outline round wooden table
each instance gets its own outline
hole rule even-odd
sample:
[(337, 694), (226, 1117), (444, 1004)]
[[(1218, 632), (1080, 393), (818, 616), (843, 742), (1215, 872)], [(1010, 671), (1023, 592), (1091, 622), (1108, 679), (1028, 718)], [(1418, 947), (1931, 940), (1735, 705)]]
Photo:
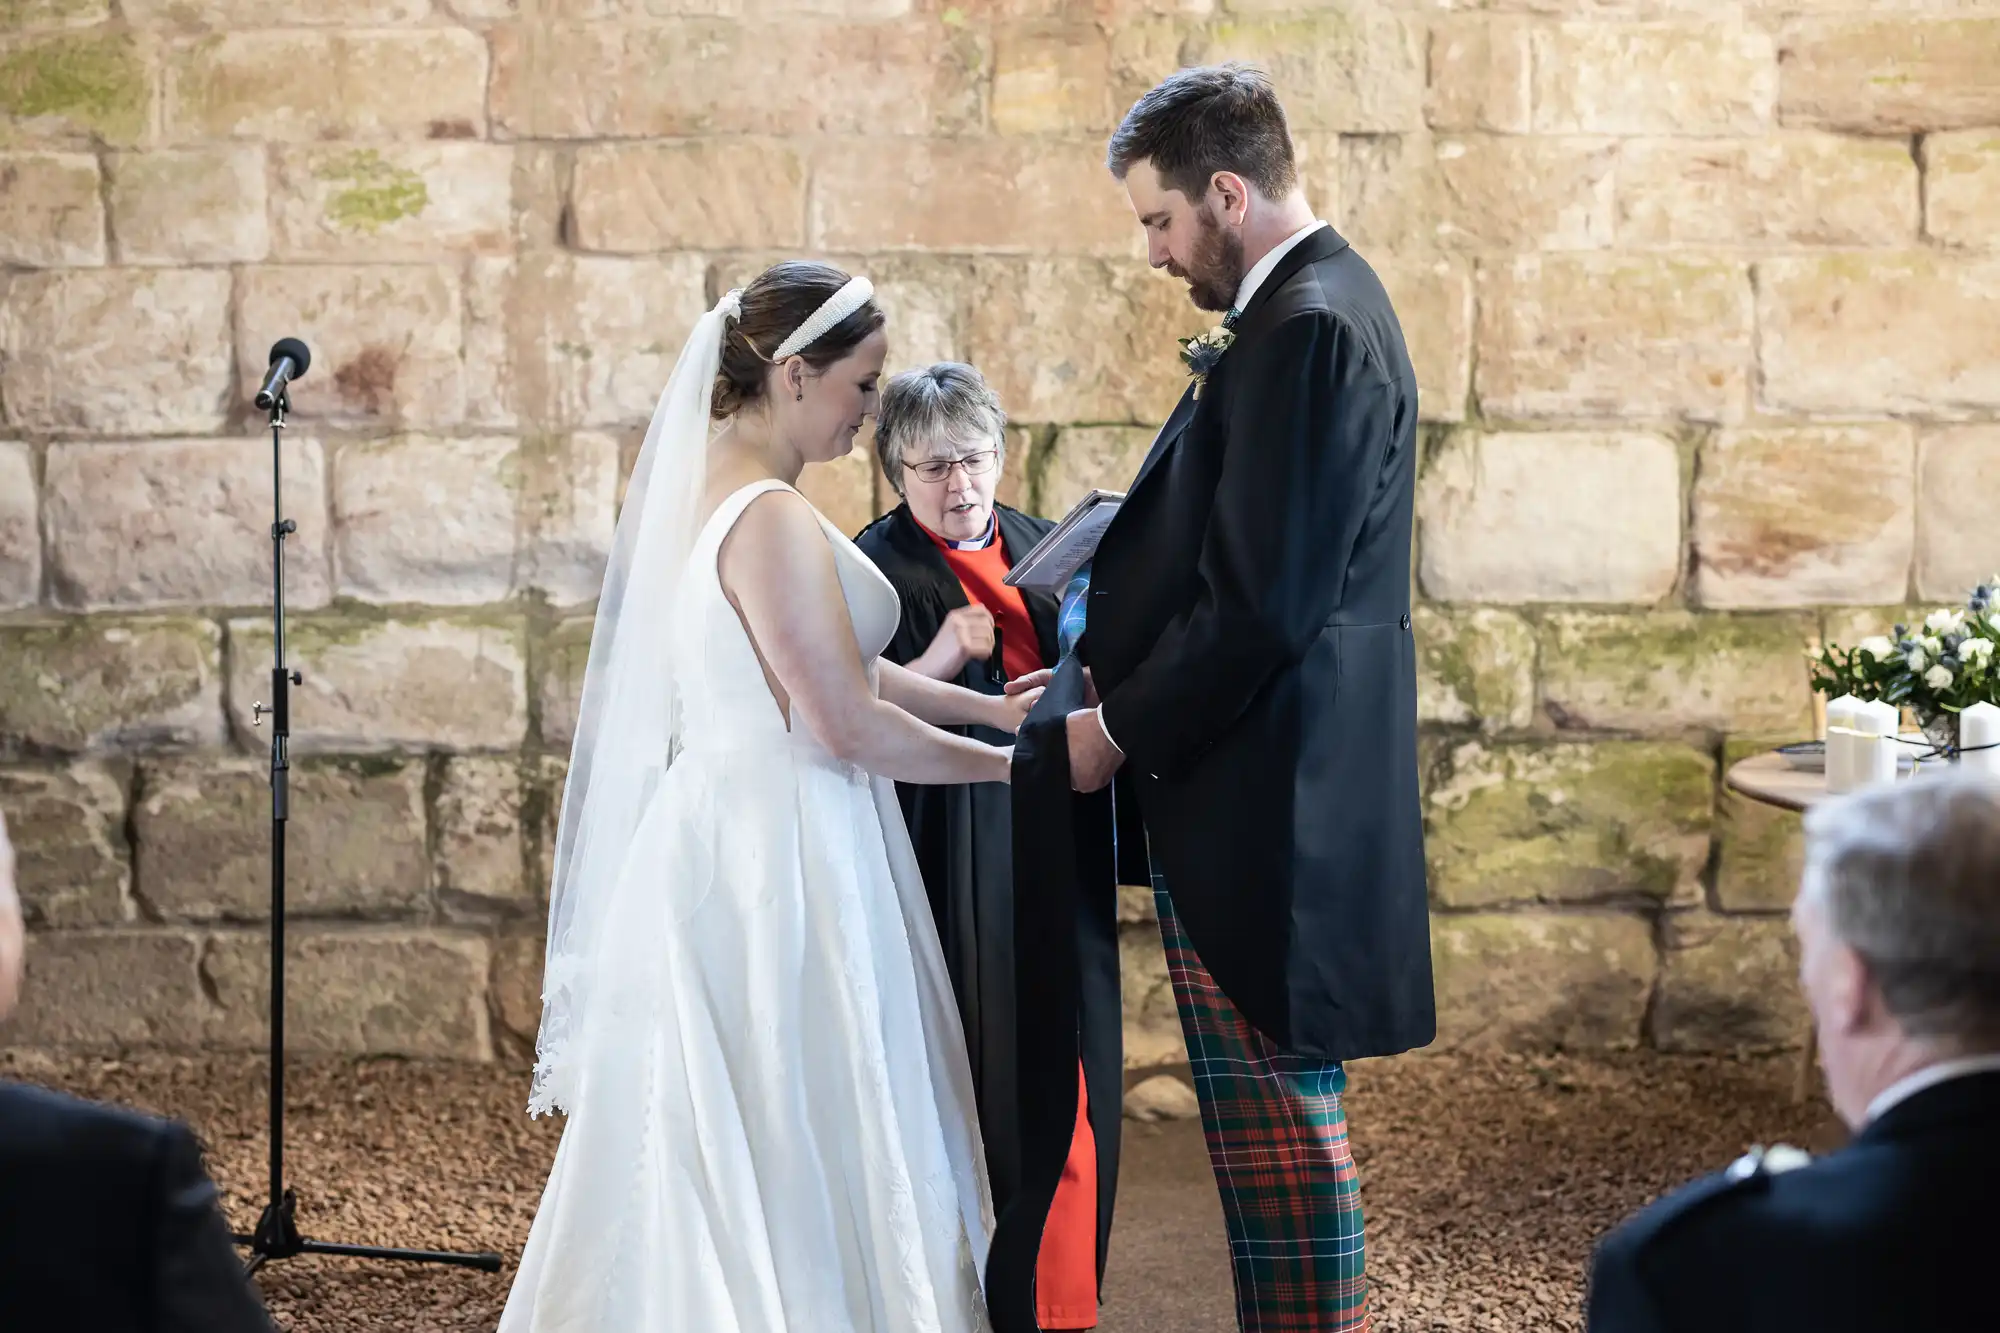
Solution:
[(1779, 753), (1767, 752), (1740, 760), (1727, 770), (1724, 781), (1728, 788), (1754, 801), (1788, 810), (1803, 811), (1829, 795), (1824, 772), (1795, 770)]
[[(1745, 758), (1730, 766), (1725, 775), (1725, 785), (1745, 798), (1779, 808), (1801, 812), (1829, 796), (1824, 772), (1797, 770), (1776, 752), (1767, 752)], [(1816, 1032), (1809, 1022), (1793, 1096), (1802, 1101), (1809, 1094), (1816, 1069)]]

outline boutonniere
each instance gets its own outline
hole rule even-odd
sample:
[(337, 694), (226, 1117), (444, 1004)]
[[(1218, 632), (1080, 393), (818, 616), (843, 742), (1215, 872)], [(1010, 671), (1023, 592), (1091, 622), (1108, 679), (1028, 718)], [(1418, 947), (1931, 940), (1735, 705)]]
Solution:
[(1234, 342), (1236, 335), (1226, 323), (1199, 335), (1180, 339), (1180, 355), (1194, 382), (1194, 397), (1199, 398), (1209, 375), (1222, 356)]

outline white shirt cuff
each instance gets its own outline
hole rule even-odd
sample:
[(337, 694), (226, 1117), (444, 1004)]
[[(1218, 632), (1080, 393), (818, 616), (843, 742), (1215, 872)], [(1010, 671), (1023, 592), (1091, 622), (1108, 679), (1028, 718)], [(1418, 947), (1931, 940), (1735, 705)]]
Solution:
[(1092, 711), (1109, 745), (1117, 751), (1120, 757), (1124, 757), (1125, 752), (1111, 736), (1102, 716), (1102, 710), (1101, 705)]

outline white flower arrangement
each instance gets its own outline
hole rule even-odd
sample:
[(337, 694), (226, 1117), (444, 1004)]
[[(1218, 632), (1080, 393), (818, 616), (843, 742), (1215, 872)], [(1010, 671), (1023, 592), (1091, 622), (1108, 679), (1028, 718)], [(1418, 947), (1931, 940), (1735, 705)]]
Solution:
[(1977, 702), (2000, 704), (2000, 611), (2000, 573), (1974, 590), (1963, 608), (1940, 608), (1927, 614), (1920, 626), (1895, 626), (1892, 635), (1869, 635), (1850, 650), (1830, 644), (1815, 656), (1814, 686), (1829, 698), (1848, 695), (1910, 708), (1937, 745), (1941, 736), (1956, 737), (1957, 714)]

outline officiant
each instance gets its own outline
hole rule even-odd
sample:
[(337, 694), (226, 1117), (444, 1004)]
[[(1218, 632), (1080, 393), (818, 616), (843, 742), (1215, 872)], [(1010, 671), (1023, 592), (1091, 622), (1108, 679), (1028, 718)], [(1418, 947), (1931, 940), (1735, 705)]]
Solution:
[[(1032, 1282), (1036, 1322), (1047, 1330), (1094, 1328), (1115, 1184), (1123, 1082), (1114, 885), (1100, 911), (1075, 927), (1095, 940), (1078, 1026), (1063, 1032), (1022, 1032), (1017, 1018), (1012, 806), (1005, 786), (899, 786), (898, 792), (928, 893), (965, 1030), (997, 1211), (1007, 1212), (1021, 1179), (1020, 1106), (1022, 1097), (1077, 1104), (1066, 1160), (1042, 1229)], [(858, 535), (855, 541), (893, 583), (902, 603), (902, 621), (884, 656), (923, 674), (987, 694), (1058, 660), (1058, 599), (1006, 586), (1007, 573), (1054, 525), (995, 501), (1006, 461), (1005, 414), (996, 395), (973, 366), (946, 362), (894, 376), (882, 391), (875, 431), (877, 461), (902, 503)], [(1022, 1087), (1018, 1056), (1023, 1041), (1047, 1048), (1046, 1069), (1069, 1069), (1075, 1082), (1065, 1087)], [(1013, 737), (973, 726), (966, 733), (993, 744), (1011, 744)], [(1065, 1061), (1057, 1051), (1066, 1043), (1076, 1054)]]

